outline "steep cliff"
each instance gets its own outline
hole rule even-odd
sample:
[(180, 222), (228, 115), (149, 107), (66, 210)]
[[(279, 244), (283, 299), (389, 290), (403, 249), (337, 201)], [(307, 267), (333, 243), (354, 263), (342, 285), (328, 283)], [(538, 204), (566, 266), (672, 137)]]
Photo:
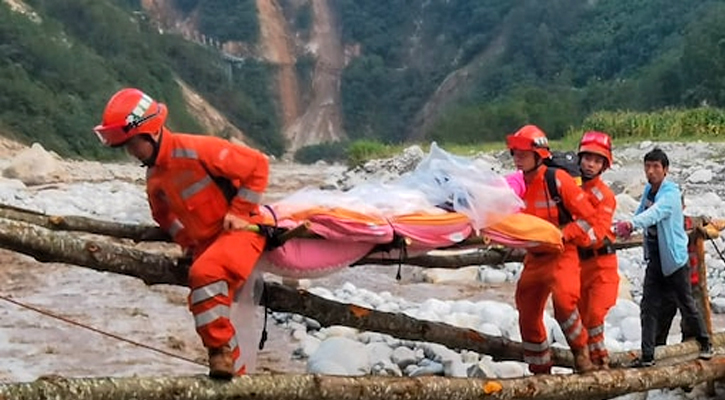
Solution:
[[(277, 0), (255, 0), (258, 15), (259, 31), (258, 41), (254, 43), (245, 43), (237, 41), (221, 41), (218, 46), (230, 56), (242, 59), (252, 57), (271, 64), (274, 68), (274, 87), (270, 88), (276, 99), (278, 115), (287, 145), (287, 151), (293, 151), (306, 145), (344, 139), (340, 99), (340, 75), (344, 65), (343, 47), (337, 19), (330, 5), (331, 0), (305, 0), (285, 2), (286, 10)], [(173, 0), (143, 0), (142, 5), (145, 11), (167, 31), (179, 33), (192, 40), (198, 40), (204, 36), (196, 16), (201, 3), (187, 11), (181, 10)], [(302, 12), (311, 12), (312, 18), (309, 36), (304, 38), (288, 18)], [(301, 82), (298, 61), (301, 57), (311, 60), (312, 70)], [(214, 37), (203, 40), (214, 42)]]

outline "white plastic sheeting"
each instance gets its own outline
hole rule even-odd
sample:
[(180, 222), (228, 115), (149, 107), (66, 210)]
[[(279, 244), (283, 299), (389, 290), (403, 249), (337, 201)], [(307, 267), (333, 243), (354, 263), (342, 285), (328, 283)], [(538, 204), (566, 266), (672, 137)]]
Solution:
[(373, 216), (385, 217), (415, 213), (439, 214), (448, 211), (455, 211), (468, 216), (474, 229), (479, 230), (497, 222), (506, 216), (517, 212), (524, 204), (509, 186), (504, 177), (494, 172), (492, 166), (482, 160), (451, 155), (433, 142), (429, 153), (414, 170), (389, 183), (370, 182), (357, 186), (346, 192), (306, 188), (295, 193), (272, 205), (278, 217), (282, 218), (293, 213), (316, 207), (327, 208), (345, 208)]
[(400, 185), (404, 187), (414, 188), (423, 192), (431, 204), (448, 208), (468, 216), (475, 229), (481, 229), (499, 221), (504, 217), (517, 212), (523, 205), (522, 201), (509, 186), (504, 177), (494, 172), (492, 166), (483, 160), (450, 155), (433, 142), (429, 154), (421, 162), (411, 174), (401, 178)]

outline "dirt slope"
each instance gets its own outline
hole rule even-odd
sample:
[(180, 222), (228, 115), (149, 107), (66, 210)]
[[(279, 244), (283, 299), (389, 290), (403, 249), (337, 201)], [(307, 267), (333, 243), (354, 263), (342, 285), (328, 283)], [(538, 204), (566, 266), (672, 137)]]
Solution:
[(285, 135), (288, 139), (291, 151), (306, 145), (330, 141), (339, 141), (345, 137), (342, 127), (341, 97), (340, 90), (341, 71), (344, 67), (344, 51), (341, 39), (341, 33), (330, 6), (330, 0), (311, 0), (312, 4), (314, 17), (312, 37), (310, 47), (316, 55), (316, 59), (312, 87), (312, 98), (303, 115), (291, 126), (285, 131)]
[(483, 70), (487, 64), (492, 62), (501, 54), (505, 48), (505, 34), (499, 34), (499, 36), (492, 41), (483, 52), (473, 59), (473, 61), (461, 68), (450, 73), (439, 86), (423, 107), (417, 113), (409, 130), (410, 134), (407, 136), (412, 140), (417, 141), (421, 141), (424, 137), (426, 133), (441, 116), (446, 107), (456, 101), (460, 96), (464, 92), (474, 83), (475, 76), (474, 72)]
[(285, 128), (291, 125), (299, 115), (299, 92), (297, 78), (295, 71), (295, 60), (294, 49), (289, 36), (286, 22), (279, 4), (274, 0), (256, 0), (259, 17), (261, 40), (260, 44), (263, 50), (263, 57), (268, 61), (276, 65), (278, 69), (276, 80), (277, 93), (282, 115), (282, 121)]
[[(277, 0), (256, 0), (260, 26), (260, 42), (251, 46), (241, 43), (221, 43), (221, 48), (225, 51), (242, 48), (252, 52), (251, 56), (258, 56), (276, 66), (275, 93), (279, 110), (283, 132), (289, 146), (288, 150), (293, 151), (306, 145), (329, 141), (337, 141), (345, 137), (342, 127), (340, 77), (345, 61), (341, 33), (329, 0), (307, 0), (313, 9), (313, 25), (310, 43), (296, 43), (294, 31), (285, 18), (281, 5)], [(171, 0), (142, 0), (142, 8), (166, 30), (180, 33), (190, 41), (199, 36), (193, 16), (186, 17), (175, 9)], [(296, 70), (297, 54), (308, 51), (316, 58), (310, 90), (311, 95), (308, 104), (302, 104), (299, 86), (307, 83), (299, 82)], [(258, 47), (259, 53), (250, 49), (254, 46)], [(198, 114), (201, 119), (218, 119), (215, 117), (205, 118)]]
[(201, 96), (182, 81), (177, 81), (182, 89), (182, 94), (186, 102), (189, 111), (203, 127), (204, 131), (216, 136), (220, 136), (237, 139), (242, 142), (248, 143), (244, 133), (223, 116), (219, 111), (212, 106)]

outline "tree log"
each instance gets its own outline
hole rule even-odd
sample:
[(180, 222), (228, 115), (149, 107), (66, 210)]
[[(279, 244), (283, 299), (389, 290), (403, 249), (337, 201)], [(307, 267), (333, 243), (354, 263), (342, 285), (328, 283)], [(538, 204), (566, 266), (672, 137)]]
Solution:
[(402, 264), (432, 268), (454, 269), (474, 265), (502, 266), (506, 262), (522, 262), (525, 253), (522, 249), (510, 249), (497, 246), (490, 246), (485, 248), (461, 250), (446, 250), (431, 252), (422, 255), (414, 256), (406, 256), (402, 258), (391, 257), (384, 253), (372, 253), (352, 264), (355, 266), (375, 264), (384, 265), (395, 265)]
[[(391, 265), (401, 263), (416, 266), (434, 268), (449, 268), (453, 269), (473, 265), (487, 265), (496, 266), (508, 262), (522, 262), (525, 252), (521, 249), (511, 249), (495, 245), (480, 248), (474, 251), (470, 247), (483, 245), (486, 241), (480, 237), (472, 237), (457, 245), (451, 246), (451, 250), (444, 250), (433, 253), (417, 256), (389, 257), (383, 252), (375, 251), (352, 265), (361, 265), (376, 264)], [(50, 215), (13, 206), (0, 204), (0, 218), (4, 218), (34, 224), (51, 230), (62, 231), (75, 231), (133, 240), (137, 242), (144, 241), (168, 241), (170, 237), (158, 228), (152, 225), (119, 223), (78, 216), (70, 216)], [(642, 244), (641, 237), (635, 237), (629, 240), (615, 243), (615, 249), (624, 249), (638, 246)], [(461, 251), (467, 247), (470, 251)], [(300, 227), (307, 226), (301, 223)], [(297, 234), (308, 237), (303, 234)]]
[(132, 276), (141, 279), (147, 284), (159, 284), (164, 283), (180, 285), (186, 285), (188, 269), (176, 267), (176, 262), (170, 258), (98, 240), (89, 240), (81, 239), (69, 232), (55, 232), (37, 225), (9, 219), (0, 218), (0, 247), (29, 255), (42, 262), (58, 262), (91, 268), (97, 270)]
[[(462, 328), (439, 322), (419, 320), (403, 314), (379, 311), (351, 304), (340, 303), (320, 297), (301, 289), (295, 289), (274, 283), (265, 283), (265, 297), (268, 307), (276, 311), (299, 314), (316, 320), (323, 326), (342, 325), (363, 330), (387, 334), (401, 339), (439, 343), (453, 349), (464, 349), (492, 356), (494, 360), (523, 360), (523, 344), (498, 336), (487, 335), (472, 329)], [(681, 361), (696, 358), (700, 347), (694, 340), (682, 343), (657, 347), (655, 354), (658, 364), (669, 365)], [(622, 352), (610, 353), (610, 367), (629, 367), (639, 356), (640, 352), (636, 350)], [(556, 366), (570, 367), (574, 366), (572, 353), (567, 349), (552, 347), (552, 359)], [(713, 345), (717, 347), (725, 347), (725, 333), (719, 333), (712, 336)]]
[[(502, 266), (505, 262), (522, 262), (526, 252), (522, 249), (513, 249), (495, 245), (475, 249), (459, 250), (439, 250), (422, 255), (402, 258), (390, 257), (383, 253), (373, 253), (352, 264), (355, 265), (367, 265), (372, 264), (391, 265), (403, 264), (431, 268), (445, 268), (454, 269), (474, 265)], [(642, 240), (641, 235), (625, 241), (619, 241), (614, 244), (615, 249), (619, 250), (642, 246)]]
[(709, 334), (713, 335), (712, 316), (709, 292), (707, 281), (707, 268), (705, 248), (704, 244), (707, 234), (703, 227), (695, 230), (689, 235), (690, 241), (694, 240), (695, 242), (698, 260), (698, 294), (700, 295), (695, 298), (696, 305), (698, 305), (698, 311), (701, 312)]
[[(363, 330), (388, 334), (403, 339), (435, 342), (454, 349), (465, 349), (492, 356), (498, 360), (523, 360), (522, 344), (501, 337), (486, 335), (474, 330), (456, 327), (438, 322), (417, 320), (404, 314), (384, 312), (328, 300), (303, 290), (298, 290), (274, 283), (265, 283), (265, 306), (274, 311), (295, 313), (315, 319), (324, 326), (344, 325)], [(163, 255), (144, 252), (123, 246), (92, 240), (82, 239), (68, 232), (55, 232), (32, 224), (0, 218), (0, 247), (5, 248), (34, 257), (43, 262), (60, 262), (138, 278), (149, 284), (167, 284), (187, 286), (187, 269), (177, 266), (174, 260)], [(657, 360), (675, 357), (693, 357), (698, 351), (697, 342), (687, 342), (658, 348), (656, 354)], [(611, 366), (627, 366), (638, 357), (638, 350), (611, 354)], [(567, 349), (552, 348), (555, 365), (564, 366), (573, 366), (572, 355)], [(725, 333), (713, 335), (713, 343), (717, 346), (725, 346)]]
[(51, 230), (72, 231), (79, 231), (108, 236), (119, 238), (125, 238), (137, 241), (160, 241), (165, 239), (169, 235), (150, 235), (149, 233), (154, 231), (155, 226), (112, 222), (79, 216), (70, 216), (50, 215), (21, 208), (8, 205), (0, 204), (0, 218), (5, 218), (25, 222), (44, 227)]
[(0, 398), (4, 400), (68, 399), (87, 400), (123, 400), (127, 399), (178, 400), (234, 399), (239, 400), (428, 400), (533, 399), (565, 400), (584, 399), (606, 399), (629, 393), (655, 389), (691, 386), (701, 382), (725, 377), (725, 358), (716, 358), (710, 361), (693, 361), (669, 367), (599, 371), (585, 374), (553, 375), (541, 375), (510, 379), (470, 379), (435, 377), (377, 377), (373, 376), (353, 377), (284, 374), (243, 376), (228, 382), (213, 381), (203, 376), (151, 378), (144, 377), (122, 378), (93, 378), (71, 379), (54, 376), (32, 382), (0, 384)]

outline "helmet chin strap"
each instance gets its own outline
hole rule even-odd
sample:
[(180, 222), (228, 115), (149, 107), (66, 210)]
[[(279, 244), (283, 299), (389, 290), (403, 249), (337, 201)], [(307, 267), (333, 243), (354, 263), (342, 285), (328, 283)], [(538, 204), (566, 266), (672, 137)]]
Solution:
[(150, 143), (153, 147), (153, 151), (151, 155), (148, 159), (142, 160), (142, 166), (148, 167), (152, 167), (154, 166), (158, 156), (160, 148), (160, 144), (163, 136), (163, 128), (158, 135), (158, 140), (154, 140), (151, 135), (143, 135), (142, 137)]
[(603, 174), (603, 173), (606, 169), (606, 167), (602, 168), (598, 173), (594, 174), (589, 174), (584, 171), (581, 167), (581, 165), (580, 164), (580, 169), (582, 181), (584, 182), (589, 181)]
[(535, 153), (535, 166), (532, 168), (528, 170), (522, 170), (523, 173), (526, 174), (530, 173), (537, 170), (543, 163), (543, 159), (539, 155)]
[(602, 174), (606, 169), (607, 167), (606, 162), (603, 168), (598, 172), (600, 173), (592, 174), (588, 174), (583, 170), (581, 166), (582, 158), (581, 153), (579, 154), (578, 155), (578, 161), (579, 167), (581, 174), (582, 182), (586, 182), (591, 180)]

